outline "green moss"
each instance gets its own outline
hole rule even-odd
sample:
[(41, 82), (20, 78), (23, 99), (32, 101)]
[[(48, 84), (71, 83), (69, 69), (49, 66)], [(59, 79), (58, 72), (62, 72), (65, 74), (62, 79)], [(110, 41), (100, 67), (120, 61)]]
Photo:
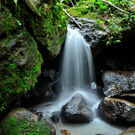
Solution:
[(103, 2), (101, 1), (103, 0), (82, 0), (84, 1), (80, 1), (73, 7), (66, 9), (69, 14), (75, 17), (81, 18), (85, 18), (92, 19), (96, 21), (96, 23), (95, 27), (99, 29), (106, 30), (107, 32), (109, 31), (108, 39), (107, 44), (108, 45), (115, 43), (115, 44), (120, 42), (122, 38), (122, 30), (126, 27), (130, 27), (130, 29), (134, 30), (135, 24), (135, 15), (128, 12), (131, 6), (132, 7), (134, 5), (134, 1), (132, 0), (129, 1), (125, 0), (120, 1), (118, 0), (109, 0), (110, 2), (116, 6), (117, 6), (122, 9), (127, 13), (123, 13), (112, 6)]
[[(25, 24), (29, 27), (35, 38), (47, 51), (49, 56), (52, 57), (50, 56), (54, 57), (58, 55), (60, 51), (62, 43), (64, 42), (66, 34), (67, 16), (63, 13), (62, 6), (59, 2), (54, 1), (50, 2), (52, 1), (45, 3), (44, 3), (40, 6), (38, 10), (39, 10), (40, 16), (32, 14), (29, 13), (26, 7), (22, 4), (18, 5), (17, 10), (17, 17), (21, 19), (25, 22)], [(26, 16), (29, 16), (27, 19)]]
[(50, 127), (48, 124), (42, 121), (36, 121), (20, 120), (13, 117), (12, 117), (8, 120), (7, 120), (3, 123), (1, 128), (3, 132), (3, 134), (8, 135), (50, 135), (51, 128)]
[(41, 55), (38, 50), (37, 45), (33, 38), (24, 30), (22, 31), (21, 31), (17, 34), (10, 35), (9, 37), (1, 41), (0, 49), (2, 53), (0, 55), (1, 58), (4, 58), (2, 62), (0, 64), (0, 102), (1, 106), (0, 107), (0, 111), (1, 111), (7, 108), (12, 103), (20, 98), (20, 96), (27, 92), (30, 88), (34, 86), (37, 81), (37, 77), (40, 73), (41, 69), (41, 65), (42, 61)]
[(7, 34), (7, 35), (11, 33), (9, 32), (11, 32), (15, 29), (19, 28), (20, 26), (20, 24), (16, 23), (19, 21), (15, 18), (14, 18), (10, 12), (6, 7), (2, 6), (1, 8), (0, 15), (0, 35), (3, 34)]
[[(31, 26), (35, 36), (40, 43), (45, 46), (46, 46), (52, 56), (56, 56), (60, 52), (61, 46), (64, 41), (66, 33), (66, 19), (67, 19), (62, 10), (59, 4), (54, 5), (56, 6), (51, 7), (48, 5), (44, 3), (43, 3), (41, 7), (41, 18), (35, 18), (31, 18), (33, 23), (32, 24)], [(40, 19), (40, 21), (38, 20)]]

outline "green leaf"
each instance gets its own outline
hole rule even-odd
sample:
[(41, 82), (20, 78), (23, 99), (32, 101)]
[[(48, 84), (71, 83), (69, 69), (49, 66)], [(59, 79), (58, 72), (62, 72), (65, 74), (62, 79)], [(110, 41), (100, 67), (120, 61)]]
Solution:
[(14, 3), (17, 5), (18, 0), (14, 0)]

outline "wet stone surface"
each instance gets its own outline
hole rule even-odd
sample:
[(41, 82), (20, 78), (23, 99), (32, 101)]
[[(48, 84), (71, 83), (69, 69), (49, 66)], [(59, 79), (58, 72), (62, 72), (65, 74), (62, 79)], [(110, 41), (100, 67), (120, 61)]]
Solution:
[(84, 123), (92, 121), (92, 117), (90, 109), (88, 108), (85, 101), (81, 95), (79, 94), (76, 95), (66, 104), (62, 107), (62, 115), (64, 119), (68, 122), (79, 123)]
[(103, 99), (100, 104), (98, 108), (99, 111), (102, 116), (106, 119), (113, 123), (119, 123), (124, 124), (129, 123), (133, 122), (131, 123), (135, 123), (135, 104), (132, 103), (125, 100), (114, 98), (109, 98), (107, 97)]
[(115, 71), (117, 72), (111, 71), (106, 71), (108, 72), (104, 72), (102, 76), (103, 83), (104, 85), (103, 92), (107, 97), (111, 97), (118, 96), (125, 92), (135, 92), (135, 72), (133, 71)]

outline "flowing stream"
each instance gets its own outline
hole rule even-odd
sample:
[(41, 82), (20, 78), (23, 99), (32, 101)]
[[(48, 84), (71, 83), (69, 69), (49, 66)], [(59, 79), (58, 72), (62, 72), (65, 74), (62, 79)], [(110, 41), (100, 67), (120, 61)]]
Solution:
[(94, 135), (98, 134), (109, 135), (117, 135), (121, 133), (122, 129), (123, 128), (117, 127), (116, 127), (107, 123), (101, 119), (100, 118), (97, 113), (97, 108), (101, 100), (97, 93), (95, 80), (94, 75), (94, 70), (91, 51), (90, 46), (85, 40), (78, 29), (74, 29), (70, 27), (68, 27), (68, 31), (65, 45), (64, 50), (62, 63), (61, 72), (61, 91), (57, 99), (54, 101), (49, 102), (38, 105), (33, 108), (34, 109), (38, 110), (39, 112), (43, 112), (43, 116), (45, 119), (49, 119), (55, 111), (56, 112), (60, 112), (63, 105), (64, 105), (75, 95), (79, 93), (83, 96), (87, 103), (87, 104), (92, 111), (93, 113), (93, 117), (94, 117), (92, 122), (85, 124), (69, 124), (62, 121), (57, 124), (54, 124), (55, 129), (56, 127), (57, 135), (61, 135), (60, 130), (62, 129), (66, 129), (70, 131), (72, 135)]

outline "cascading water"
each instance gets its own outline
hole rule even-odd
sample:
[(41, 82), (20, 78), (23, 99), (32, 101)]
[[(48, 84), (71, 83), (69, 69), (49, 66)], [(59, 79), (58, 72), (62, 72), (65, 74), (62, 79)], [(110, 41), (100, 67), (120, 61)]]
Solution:
[(97, 95), (96, 86), (94, 78), (94, 72), (92, 58), (90, 47), (90, 46), (85, 40), (81, 34), (78, 29), (75, 29), (68, 27), (68, 32), (65, 45), (62, 64), (61, 73), (61, 92), (59, 95), (57, 100), (49, 102), (50, 103), (44, 103), (33, 108), (41, 112), (43, 112), (44, 118), (49, 118), (52, 116), (53, 112), (60, 112), (63, 105), (65, 105), (74, 95), (78, 94), (78, 93), (82, 95), (86, 101), (89, 107), (93, 112), (94, 117), (92, 122), (87, 124), (69, 124), (61, 122), (62, 123), (54, 124), (54, 125), (57, 131), (57, 135), (61, 135), (60, 130), (61, 129), (68, 129), (71, 133), (73, 135), (93, 135), (97, 134), (112, 135), (118, 135), (121, 131), (121, 129), (113, 127), (113, 126), (108, 124), (100, 119), (96, 112), (100, 99)]
[(92, 58), (91, 51), (89, 45), (84, 39), (80, 33), (78, 29), (75, 30), (69, 27), (68, 28), (68, 32), (66, 41), (65, 46), (63, 58), (62, 65), (62, 71), (61, 75), (62, 79), (62, 88), (66, 89), (67, 90), (75, 88), (83, 89), (87, 87), (90, 87), (90, 82), (91, 84), (94, 80), (94, 76)]

